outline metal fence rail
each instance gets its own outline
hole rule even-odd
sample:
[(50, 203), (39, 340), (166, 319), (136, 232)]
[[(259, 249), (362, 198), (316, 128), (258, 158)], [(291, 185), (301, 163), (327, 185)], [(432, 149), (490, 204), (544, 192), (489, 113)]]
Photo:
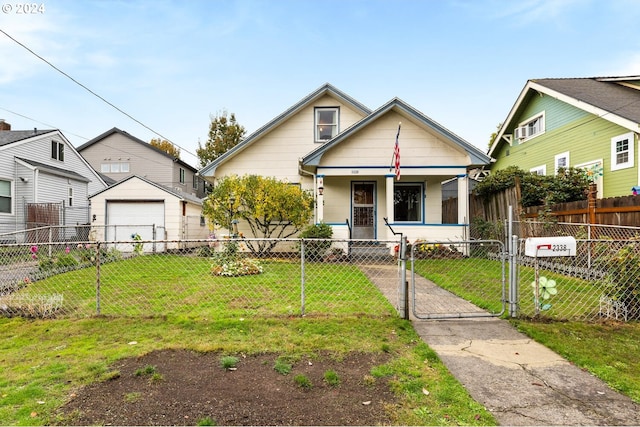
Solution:
[(526, 240), (520, 240), (518, 261), (519, 312), (521, 316), (533, 317), (538, 316), (561, 320), (586, 320), (591, 321), (600, 319), (631, 320), (640, 320), (640, 240), (596, 239), (576, 239), (576, 256), (536, 259), (524, 255), (523, 246)]
[[(321, 240), (211, 239), (175, 242), (135, 240), (126, 241), (94, 242), (87, 241), (28, 244), (8, 244), (0, 247), (0, 315), (36, 317), (58, 316), (77, 317), (99, 315), (118, 316), (157, 316), (174, 315), (205, 318), (228, 317), (238, 318), (307, 315), (355, 316), (396, 316), (396, 304), (385, 297), (386, 287), (396, 290), (398, 283), (398, 271), (393, 249), (399, 242)], [(149, 247), (163, 247), (163, 251), (147, 251)]]

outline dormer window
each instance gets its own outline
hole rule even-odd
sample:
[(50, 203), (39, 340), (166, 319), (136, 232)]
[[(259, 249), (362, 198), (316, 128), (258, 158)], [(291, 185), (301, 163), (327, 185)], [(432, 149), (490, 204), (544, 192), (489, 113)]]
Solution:
[(325, 142), (335, 137), (338, 132), (338, 123), (339, 107), (323, 107), (315, 109), (315, 142)]
[(53, 140), (51, 142), (51, 158), (55, 160), (62, 161), (64, 161), (64, 144), (60, 142)]

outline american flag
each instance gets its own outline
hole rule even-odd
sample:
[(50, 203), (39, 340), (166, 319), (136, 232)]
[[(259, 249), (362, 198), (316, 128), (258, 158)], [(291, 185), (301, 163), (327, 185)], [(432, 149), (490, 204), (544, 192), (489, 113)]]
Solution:
[(399, 123), (396, 138), (394, 152), (394, 157), (395, 175), (397, 180), (399, 181), (400, 179), (400, 156), (399, 137), (401, 125), (401, 123)]

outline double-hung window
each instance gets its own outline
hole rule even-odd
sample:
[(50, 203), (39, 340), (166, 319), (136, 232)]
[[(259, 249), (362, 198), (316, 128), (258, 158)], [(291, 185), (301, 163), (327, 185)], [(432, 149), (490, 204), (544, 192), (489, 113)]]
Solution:
[(319, 107), (315, 109), (315, 142), (324, 142), (334, 138), (338, 132), (339, 107)]
[(60, 142), (53, 140), (51, 142), (51, 158), (55, 160), (62, 161), (64, 161), (64, 144)]
[(73, 205), (73, 198), (74, 200), (73, 193), (73, 189), (74, 188), (70, 187), (68, 189), (68, 207), (72, 207)]
[(0, 180), (0, 213), (12, 214), (12, 182), (7, 180)]
[(555, 156), (555, 173), (557, 174), (558, 170), (561, 168), (567, 169), (569, 166), (569, 152), (565, 152)]
[(179, 182), (182, 184), (186, 183), (185, 182), (185, 169), (181, 168), (179, 170)]
[(421, 184), (403, 183), (396, 183), (394, 186), (394, 222), (420, 222), (422, 217), (423, 188)]
[(634, 167), (634, 136), (633, 132), (629, 132), (629, 133), (618, 136), (611, 139), (611, 171), (616, 170)]

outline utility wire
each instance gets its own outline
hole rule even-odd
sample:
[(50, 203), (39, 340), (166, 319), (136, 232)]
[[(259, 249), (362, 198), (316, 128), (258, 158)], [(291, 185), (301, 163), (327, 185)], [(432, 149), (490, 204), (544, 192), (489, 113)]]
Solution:
[[(2, 107), (0, 107), (0, 110), (2, 110), (17, 116), (22, 117), (29, 120), (46, 126), (52, 129), (57, 129), (57, 127), (53, 125), (34, 119), (30, 117)], [(72, 135), (85, 140), (89, 140), (90, 138), (85, 137), (66, 130), (63, 130), (65, 134), (67, 134)]]
[(89, 88), (50, 62), (16, 39), (0, 28), (0, 32), (19, 45), (36, 57), (82, 88), (116, 110), (161, 138), (168, 141), (188, 154), (197, 157), (197, 156), (179, 145), (174, 143), (168, 138), (148, 126), (129, 114)]

